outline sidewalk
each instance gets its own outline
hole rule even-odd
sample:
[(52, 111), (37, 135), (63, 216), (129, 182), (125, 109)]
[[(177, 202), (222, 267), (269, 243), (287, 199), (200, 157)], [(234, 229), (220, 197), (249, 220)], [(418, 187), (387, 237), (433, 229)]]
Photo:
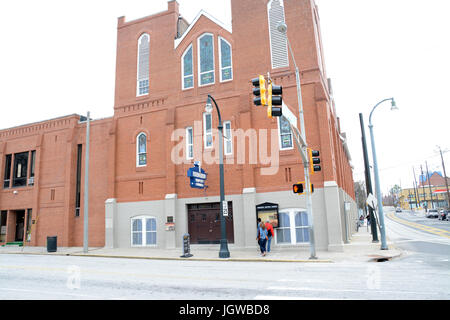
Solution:
[(57, 252), (53, 253), (48, 253), (46, 247), (0, 247), (0, 254), (30, 254), (49, 255), (72, 256), (81, 256), (113, 258), (153, 259), (158, 260), (182, 260), (205, 261), (222, 261), (287, 262), (327, 263), (358, 262), (376, 261), (376, 259), (389, 260), (401, 256), (402, 252), (400, 249), (394, 247), (392, 243), (388, 242), (388, 246), (389, 250), (380, 250), (380, 243), (372, 243), (372, 237), (366, 226), (359, 228), (359, 232), (353, 234), (349, 243), (344, 245), (344, 252), (316, 251), (317, 260), (309, 259), (310, 255), (309, 246), (284, 248), (281, 246), (274, 247), (265, 257), (261, 257), (255, 241), (255, 248), (236, 248), (232, 245), (228, 246), (230, 254), (230, 258), (223, 259), (218, 257), (219, 249), (219, 245), (191, 245), (190, 251), (193, 256), (189, 258), (182, 258), (182, 248), (172, 249), (126, 248), (116, 248), (112, 249), (104, 248), (90, 248), (87, 254), (83, 254), (83, 248), (79, 247), (58, 247)]

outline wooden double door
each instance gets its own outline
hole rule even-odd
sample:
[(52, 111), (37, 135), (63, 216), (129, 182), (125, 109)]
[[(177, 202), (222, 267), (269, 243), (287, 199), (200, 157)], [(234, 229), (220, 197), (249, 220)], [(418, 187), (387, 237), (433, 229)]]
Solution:
[[(188, 231), (191, 237), (190, 242), (193, 244), (220, 244), (221, 234), (220, 203), (216, 203), (192, 204), (188, 204)], [(225, 217), (227, 239), (228, 243), (234, 243), (233, 213), (232, 202), (228, 201), (228, 217)]]

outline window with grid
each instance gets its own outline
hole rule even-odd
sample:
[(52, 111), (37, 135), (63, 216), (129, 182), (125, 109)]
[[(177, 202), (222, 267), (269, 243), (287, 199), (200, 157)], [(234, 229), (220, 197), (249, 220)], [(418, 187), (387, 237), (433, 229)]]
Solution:
[(144, 34), (139, 38), (138, 45), (138, 57), (137, 80), (137, 86), (138, 90), (137, 94), (138, 96), (145, 95), (149, 93), (149, 58), (150, 42), (150, 38), (148, 34)]
[(193, 87), (194, 86), (193, 65), (193, 52), (192, 45), (190, 45), (188, 49), (185, 52), (182, 57), (182, 66), (183, 82), (183, 89), (188, 89)]
[(288, 149), (292, 149), (293, 147), (293, 143), (292, 134), (289, 121), (284, 117), (278, 117), (279, 125), (280, 146), (280, 150)]
[(204, 140), (205, 148), (211, 148), (212, 146), (213, 141), (212, 132), (212, 117), (211, 113), (204, 113)]
[(209, 84), (213, 84), (215, 82), (214, 73), (214, 50), (213, 35), (209, 34), (206, 34), (199, 38), (198, 42), (199, 54), (199, 72), (200, 86)]
[(186, 157), (188, 160), (193, 159), (193, 128), (191, 127), (187, 127), (186, 130)]
[(309, 234), (309, 229), (308, 218), (306, 210), (302, 209), (285, 209), (279, 212), (279, 226), (276, 230), (276, 240), (278, 244), (295, 244), (306, 243), (310, 241)]
[(145, 166), (147, 163), (147, 137), (145, 133), (140, 133), (137, 138), (137, 166)]
[(231, 45), (224, 39), (219, 37), (220, 59), (221, 71), (220, 75), (221, 77), (221, 81), (225, 81), (232, 80), (233, 76), (232, 71), (232, 60)]
[(231, 123), (230, 121), (226, 121), (223, 123), (224, 129), (223, 127), (224, 133), (224, 154), (227, 155), (231, 155), (233, 151), (232, 142), (232, 138)]
[(135, 217), (131, 219), (131, 240), (132, 246), (152, 246), (157, 244), (157, 231), (156, 218), (152, 217), (144, 216), (138, 216), (140, 217)]

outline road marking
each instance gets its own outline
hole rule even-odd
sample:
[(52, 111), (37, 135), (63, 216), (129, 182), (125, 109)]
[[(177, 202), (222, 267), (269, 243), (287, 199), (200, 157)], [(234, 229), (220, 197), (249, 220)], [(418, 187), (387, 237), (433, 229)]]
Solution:
[(99, 299), (104, 299), (99, 297), (95, 296), (80, 294), (71, 293), (59, 292), (53, 292), (38, 290), (22, 289), (4, 288), (0, 288), (0, 292), (3, 291), (7, 291), (24, 292), (42, 294), (46, 294), (54, 296), (66, 295), (69, 296), (84, 298)]
[(259, 295), (254, 298), (254, 300), (338, 300), (340, 299), (332, 298), (314, 297), (310, 297), (290, 296), (283, 296)]
[(409, 221), (399, 217), (392, 213), (385, 215), (392, 220), (404, 225), (406, 225), (419, 230), (427, 232), (450, 239), (450, 232), (445, 230), (433, 227), (427, 226)]
[(429, 293), (421, 292), (396, 291), (384, 290), (373, 290), (363, 289), (365, 290), (359, 289), (341, 289), (321, 288), (317, 288), (297, 287), (269, 287), (266, 289), (271, 290), (280, 290), (285, 291), (289, 290), (294, 291), (311, 291), (334, 292), (350, 292), (365, 293), (369, 292), (374, 293), (381, 293), (404, 294), (414, 294), (421, 295), (425, 294), (430, 295), (435, 295), (438, 293), (432, 292), (427, 292)]

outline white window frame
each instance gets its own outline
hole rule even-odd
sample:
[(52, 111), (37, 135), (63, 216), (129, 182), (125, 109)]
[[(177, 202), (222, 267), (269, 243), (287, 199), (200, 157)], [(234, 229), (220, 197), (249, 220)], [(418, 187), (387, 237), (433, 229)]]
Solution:
[[(137, 217), (132, 217), (130, 220), (130, 241), (131, 247), (156, 247), (157, 245), (157, 218), (153, 216), (135, 216)], [(154, 244), (146, 244), (147, 240), (147, 234), (146, 227), (147, 219), (151, 219), (155, 220), (155, 231), (149, 231), (156, 234), (156, 235)], [(133, 244), (133, 235), (136, 231), (133, 231), (133, 222), (136, 220), (141, 220), (141, 225), (142, 227), (140, 231), (139, 231), (142, 235), (142, 243), (140, 244)]]
[[(148, 151), (148, 138), (146, 133), (145, 132), (141, 132), (137, 135), (136, 142), (136, 167), (143, 167), (147, 166), (148, 160), (147, 149)], [(145, 145), (145, 151), (146, 159), (145, 164), (140, 164), (139, 162), (139, 158), (140, 154), (144, 154), (145, 153), (140, 153), (139, 148), (139, 137), (143, 135), (144, 135), (146, 144)]]
[[(183, 54), (181, 58), (181, 74), (182, 90), (187, 90), (193, 88), (194, 88), (195, 84), (194, 73), (194, 59), (193, 48), (192, 44), (190, 44)], [(187, 54), (189, 50), (192, 50), (192, 57), (191, 61), (192, 65), (192, 75), (191, 75), (185, 76), (184, 71), (184, 58), (186, 54)], [(184, 86), (184, 82), (185, 78), (189, 77), (192, 76), (193, 81), (192, 82), (192, 86), (190, 87), (186, 87)]]
[[(203, 33), (197, 40), (197, 47), (198, 77), (198, 86), (203, 87), (201, 86), (206, 86), (215, 84), (216, 77), (215, 76), (215, 68), (214, 39), (214, 34), (208, 33)], [(212, 42), (213, 62), (213, 69), (208, 71), (202, 72), (201, 71), (201, 48), (200, 43), (201, 39), (206, 36), (211, 36), (212, 38)], [(213, 72), (213, 75), (214, 81), (210, 83), (205, 84), (201, 85), (201, 75), (207, 73), (211, 73), (209, 72)]]
[[(192, 160), (194, 157), (194, 150), (193, 145), (194, 141), (193, 132), (193, 127), (186, 127), (186, 137), (185, 135), (186, 141), (186, 159), (188, 160)], [(189, 155), (189, 150), (191, 146), (192, 150), (192, 156)], [(192, 143), (189, 142), (189, 139), (190, 135), (192, 139)]]
[[(140, 45), (143, 37), (146, 36), (148, 37), (148, 41), (149, 51), (148, 53), (149, 65), (150, 68), (150, 36), (148, 33), (144, 33), (139, 37), (138, 42), (137, 66), (136, 79), (137, 77), (136, 86), (136, 95), (137, 97), (144, 96), (149, 94), (149, 75), (150, 71), (148, 70), (147, 69), (148, 75), (146, 79), (139, 79), (140, 74), (139, 76), (140, 67), (139, 62), (140, 64), (140, 53), (141, 55), (140, 49)], [(142, 81), (146, 81), (148, 82), (147, 91), (148, 92), (140, 94), (140, 82)]]
[[(308, 225), (304, 225), (296, 226), (295, 223), (295, 217), (296, 213), (301, 212), (302, 212), (307, 215), (307, 210), (303, 208), (289, 208), (287, 209), (281, 209), (280, 208), (279, 213), (287, 213), (289, 218), (289, 226), (291, 242), (278, 242), (278, 231), (275, 231), (276, 237), (275, 236), (277, 245), (298, 245), (307, 244), (310, 242), (297, 242), (296, 230), (299, 229), (309, 229), (309, 222)], [(287, 229), (287, 227), (283, 228), (279, 227), (275, 230)]]
[[(224, 38), (223, 38), (219, 36), (218, 39), (219, 56), (220, 68), (220, 82), (225, 82), (232, 81), (234, 76), (233, 67), (232, 48), (231, 44)], [(222, 61), (221, 42), (222, 40), (227, 44), (230, 46), (230, 57), (231, 65), (228, 67), (223, 67), (222, 65)], [(222, 77), (222, 73), (223, 69), (228, 69), (226, 68), (231, 68), (231, 79), (223, 80)]]
[[(224, 154), (227, 155), (232, 155), (233, 153), (233, 141), (231, 125), (231, 121), (224, 121), (223, 124), (223, 130), (224, 148)], [(227, 143), (228, 145), (229, 143), (231, 152), (227, 152)], [(227, 133), (227, 129), (226, 128), (228, 124), (229, 126), (229, 133)]]
[(278, 135), (279, 149), (282, 150), (292, 150), (294, 147), (294, 142), (293, 140), (294, 138), (291, 127), (290, 129), (291, 141), (291, 147), (285, 147), (283, 148), (282, 140), (281, 127), (281, 118), (283, 117), (278, 117), (278, 122), (277, 120), (278, 126)]
[[(273, 56), (274, 58), (273, 52), (272, 37), (270, 21), (271, 21), (270, 12), (271, 7), (274, 0), (270, 0), (267, 4), (267, 13), (268, 19), (269, 37), (270, 48), (271, 58), (271, 63), (272, 69), (282, 68), (289, 67), (289, 56), (287, 38), (286, 41), (286, 65), (276, 66), (274, 66), (274, 62)], [(280, 4), (283, 8), (283, 13), (284, 19), (284, 23), (286, 18), (286, 13), (284, 9), (284, 2), (283, 0), (279, 0)]]
[[(212, 114), (210, 113), (205, 112), (204, 114), (203, 112), (203, 129), (204, 147), (205, 149), (209, 149), (213, 148), (213, 139), (212, 126), (213, 128), (212, 121)], [(211, 118), (211, 122), (210, 120), (211, 126), (209, 134), (208, 131), (206, 127), (206, 117), (208, 114)], [(207, 136), (211, 135), (211, 144), (209, 147), (207, 144)]]

